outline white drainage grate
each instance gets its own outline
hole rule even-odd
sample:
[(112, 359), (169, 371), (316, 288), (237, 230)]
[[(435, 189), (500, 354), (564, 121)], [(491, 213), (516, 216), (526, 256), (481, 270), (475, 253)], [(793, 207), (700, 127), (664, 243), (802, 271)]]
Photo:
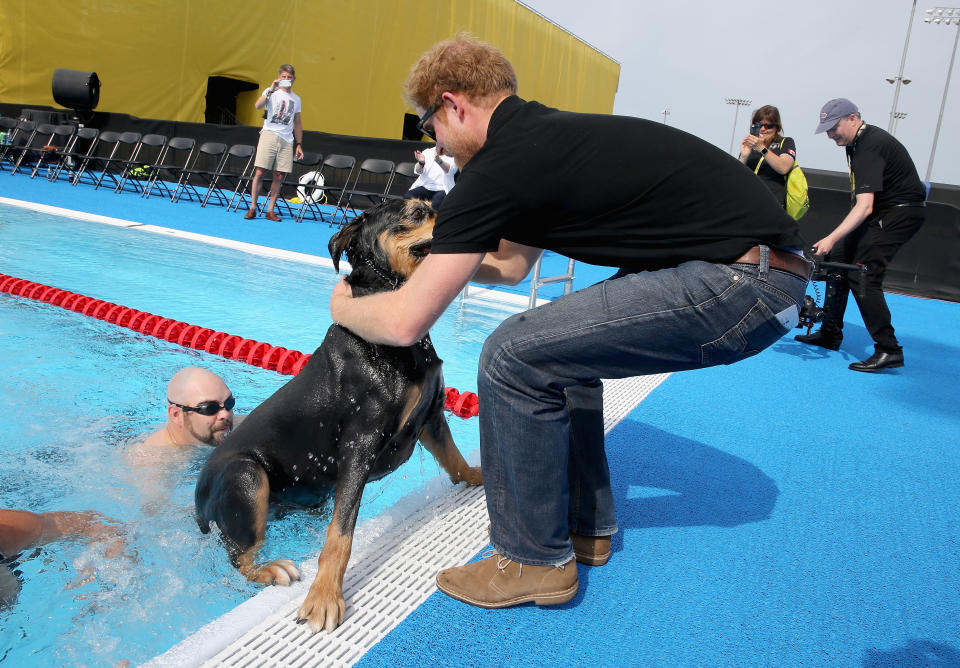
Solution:
[[(411, 513), (402, 510), (391, 519), (374, 518), (358, 528), (354, 555), (345, 576), (343, 593), (347, 604), (346, 621), (332, 633), (312, 634), (307, 626), (295, 623), (296, 613), (315, 574), (315, 562), (300, 569), (304, 580), (292, 588), (271, 587), (146, 665), (151, 666), (236, 666), (240, 667), (351, 666), (435, 591), (435, 576), (440, 569), (464, 563), (488, 545), (486, 505), (482, 488), (459, 486), (451, 490), (443, 475), (442, 485), (431, 485), (427, 499), (436, 499)], [(670, 374), (604, 381), (605, 432), (609, 432)], [(237, 638), (237, 626), (249, 629)], [(385, 528), (374, 526), (379, 522), (393, 525)]]

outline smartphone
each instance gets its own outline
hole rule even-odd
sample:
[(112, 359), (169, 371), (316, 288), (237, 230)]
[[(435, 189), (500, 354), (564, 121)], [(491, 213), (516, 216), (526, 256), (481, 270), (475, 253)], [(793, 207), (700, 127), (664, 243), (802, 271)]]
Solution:
[(754, 123), (753, 125), (752, 123), (750, 130), (750, 134), (755, 136), (759, 136), (761, 127), (761, 123)]

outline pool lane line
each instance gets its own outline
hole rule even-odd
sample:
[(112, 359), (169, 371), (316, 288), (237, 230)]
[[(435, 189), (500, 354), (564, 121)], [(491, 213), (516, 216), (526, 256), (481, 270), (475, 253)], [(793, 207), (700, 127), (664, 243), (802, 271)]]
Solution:
[[(39, 301), (186, 347), (203, 351), (287, 375), (297, 375), (312, 355), (298, 351), (179, 321), (128, 307), (20, 278), (0, 273), (0, 292)], [(444, 408), (462, 418), (477, 416), (479, 410), (477, 394), (470, 392), (460, 392), (454, 388), (446, 387)]]

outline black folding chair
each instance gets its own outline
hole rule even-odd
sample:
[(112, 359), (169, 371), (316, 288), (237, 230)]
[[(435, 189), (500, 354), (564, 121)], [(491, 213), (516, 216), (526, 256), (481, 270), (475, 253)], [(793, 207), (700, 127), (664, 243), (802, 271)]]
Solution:
[(322, 207), (325, 202), (339, 201), (345, 188), (349, 187), (352, 180), (356, 165), (355, 157), (341, 154), (330, 154), (322, 161), (320, 170), (322, 177), (322, 183), (313, 185), (312, 196), (303, 201), (296, 217), (297, 222), (301, 222), (309, 212), (311, 219), (332, 223), (335, 218), (332, 214), (329, 221), (325, 218)]
[(35, 177), (41, 167), (46, 165), (48, 180), (51, 175), (53, 169), (61, 163), (65, 152), (72, 143), (78, 128), (72, 124), (62, 124), (55, 127), (53, 135), (48, 145), (44, 146), (38, 158), (30, 175), (31, 179)]
[(159, 162), (162, 161), (167, 149), (168, 136), (159, 134), (147, 134), (142, 137), (134, 158), (126, 161), (118, 179), (114, 192), (119, 193), (123, 191), (125, 186), (128, 182), (133, 186), (134, 191), (143, 194), (154, 170)]
[(404, 195), (410, 188), (419, 176), (415, 171), (416, 163), (411, 161), (397, 164), (394, 174), (394, 180), (390, 187), (390, 191), (385, 198), (389, 199), (402, 199)]
[(44, 147), (50, 145), (54, 136), (55, 126), (51, 124), (39, 124), (31, 134), (24, 146), (20, 150), (19, 154), (14, 161), (11, 170), (11, 175), (16, 174), (24, 163), (31, 164), (35, 161), (39, 161), (44, 152)]
[(318, 171), (318, 167), (322, 159), (322, 154), (314, 152), (305, 151), (301, 159), (295, 159), (292, 171), (285, 176), (277, 200), (277, 205), (285, 210), (285, 214), (295, 218), (301, 206), (296, 206), (296, 212), (289, 198), (300, 197), (301, 178), (308, 175), (306, 180), (311, 180)]
[(72, 184), (76, 171), (83, 162), (95, 153), (99, 139), (99, 129), (87, 127), (79, 127), (63, 149), (56, 158), (55, 164), (51, 168), (46, 178), (51, 181), (57, 181), (62, 171), (67, 168), (68, 179)]
[[(100, 159), (100, 173), (95, 183), (95, 189), (99, 189), (103, 182), (105, 177), (109, 177), (115, 188), (119, 184), (119, 180), (128, 162), (135, 161), (140, 149), (142, 134), (135, 132), (122, 132), (118, 136), (109, 155)], [(101, 139), (101, 145), (105, 141)]]
[(35, 132), (37, 124), (33, 121), (23, 119), (19, 119), (15, 123), (12, 128), (8, 133), (7, 142), (0, 147), (0, 171), (4, 171), (3, 163), (8, 162), (12, 167), (17, 159), (20, 150), (29, 143)]
[(214, 176), (206, 197), (205, 206), (215, 195), (217, 199), (217, 205), (225, 206), (228, 211), (234, 207), (235, 201), (238, 207), (244, 200), (244, 189), (253, 173), (256, 147), (248, 144), (235, 144), (230, 147), (220, 168)]
[(352, 187), (345, 188), (342, 192), (333, 216), (333, 222), (337, 220), (338, 214), (342, 215), (341, 225), (346, 222), (349, 209), (351, 217), (358, 215), (358, 211), (372, 205), (385, 201), (391, 185), (395, 168), (395, 163), (388, 160), (370, 158), (362, 162), (354, 180)]
[(194, 164), (191, 168), (182, 170), (175, 189), (171, 197), (171, 201), (179, 202), (183, 195), (187, 195), (188, 200), (193, 201), (194, 197), (201, 203), (204, 199), (198, 190), (198, 186), (207, 188), (205, 195), (209, 195), (209, 190), (213, 180), (226, 159), (227, 149), (226, 144), (219, 142), (205, 142), (199, 147)]
[(147, 199), (155, 189), (166, 197), (171, 198), (173, 194), (173, 189), (179, 180), (183, 170), (190, 168), (196, 144), (196, 139), (187, 137), (173, 137), (169, 141), (163, 154), (154, 166), (141, 195)]

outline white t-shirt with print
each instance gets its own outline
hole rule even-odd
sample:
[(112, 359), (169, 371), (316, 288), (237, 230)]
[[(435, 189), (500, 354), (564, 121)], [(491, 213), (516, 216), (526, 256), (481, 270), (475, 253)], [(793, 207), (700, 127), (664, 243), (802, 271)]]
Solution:
[[(293, 92), (280, 88), (273, 92), (267, 99), (266, 109), (267, 115), (262, 129), (273, 132), (286, 141), (290, 143), (294, 141), (294, 116), (301, 111), (301, 99)], [(271, 89), (264, 90), (264, 96)]]

